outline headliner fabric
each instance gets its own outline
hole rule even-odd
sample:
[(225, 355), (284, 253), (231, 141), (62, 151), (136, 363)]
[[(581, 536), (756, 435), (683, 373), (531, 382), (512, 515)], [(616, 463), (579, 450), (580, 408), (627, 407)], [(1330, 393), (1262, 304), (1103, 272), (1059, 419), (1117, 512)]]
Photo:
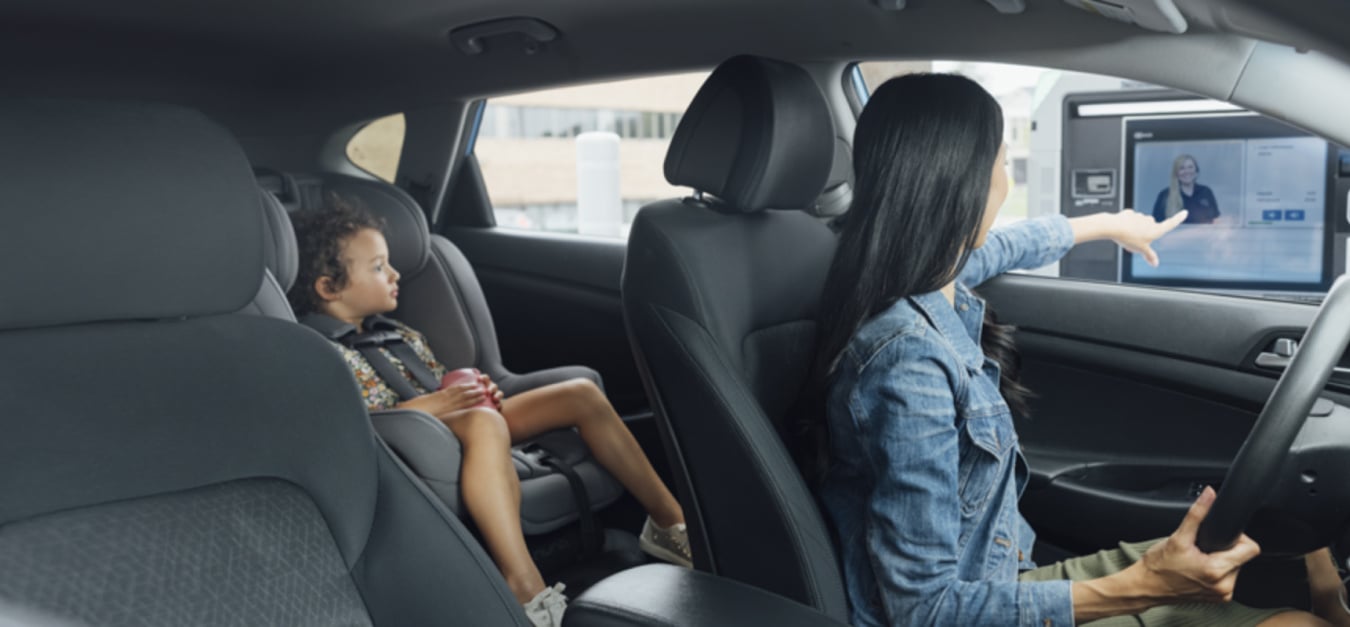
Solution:
[(0, 101), (0, 218), (0, 248), (6, 260), (25, 269), (0, 273), (0, 330), (84, 322), (190, 316), (237, 311), (252, 300), (262, 279), (261, 200), (245, 155), (228, 133), (199, 113), (173, 106), (131, 103), (17, 99)]
[(821, 193), (832, 168), (835, 132), (829, 112), (817, 85), (800, 67), (764, 58), (741, 56), (726, 61), (712, 73), (696, 95), (677, 128), (665, 160), (664, 172), (668, 182), (711, 194), (724, 203), (717, 208), (726, 211), (747, 212), (769, 209), (802, 209), (811, 205)]

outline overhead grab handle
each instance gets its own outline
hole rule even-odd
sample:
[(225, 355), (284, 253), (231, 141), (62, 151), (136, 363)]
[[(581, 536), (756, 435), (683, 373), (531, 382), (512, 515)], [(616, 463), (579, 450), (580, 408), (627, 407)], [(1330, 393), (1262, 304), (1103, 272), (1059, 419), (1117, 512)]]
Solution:
[(539, 51), (544, 45), (557, 39), (559, 32), (555, 27), (539, 19), (526, 17), (511, 17), (481, 22), (456, 28), (450, 31), (449, 39), (460, 51), (469, 56), (475, 56), (488, 51), (485, 40), (509, 35), (518, 35), (524, 38), (523, 51), (527, 54), (533, 54)]
[(1174, 0), (1063, 0), (1068, 4), (1106, 18), (1135, 25), (1147, 29), (1160, 32), (1178, 34), (1186, 32), (1188, 25), (1185, 17), (1176, 5)]

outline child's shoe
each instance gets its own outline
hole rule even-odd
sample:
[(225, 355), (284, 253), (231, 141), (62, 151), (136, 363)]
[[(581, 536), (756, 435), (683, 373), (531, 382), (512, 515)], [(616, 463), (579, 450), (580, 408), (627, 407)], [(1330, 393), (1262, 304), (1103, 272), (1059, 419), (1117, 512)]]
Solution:
[(523, 605), (526, 615), (535, 627), (561, 627), (564, 613), (567, 605), (566, 597), (561, 593), (565, 588), (564, 584), (558, 583), (551, 587), (547, 587), (528, 602)]
[(688, 539), (686, 523), (678, 523), (669, 527), (660, 527), (648, 516), (639, 539), (639, 545), (641, 550), (655, 558), (688, 568), (692, 568), (692, 557)]

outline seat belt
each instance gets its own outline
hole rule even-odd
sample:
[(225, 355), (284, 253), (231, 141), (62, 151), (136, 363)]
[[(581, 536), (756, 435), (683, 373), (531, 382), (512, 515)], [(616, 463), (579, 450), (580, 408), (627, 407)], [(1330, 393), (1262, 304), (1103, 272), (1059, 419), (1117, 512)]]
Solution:
[(536, 448), (540, 453), (539, 462), (561, 474), (568, 481), (578, 515), (578, 523), (581, 536), (581, 544), (582, 550), (578, 560), (586, 561), (599, 555), (604, 542), (604, 534), (597, 521), (591, 506), (589, 494), (584, 482), (571, 464), (554, 450), (541, 442), (536, 441), (525, 448), (526, 452)]
[[(391, 348), (392, 342), (402, 342), (402, 338), (394, 331), (378, 331), (373, 333), (356, 334), (340, 340), (342, 344), (359, 352), (379, 375), (384, 382), (406, 402), (421, 395), (380, 348)], [(433, 386), (427, 389), (435, 390), (437, 386)], [(409, 366), (409, 362), (405, 361), (405, 366)], [(416, 363), (422, 363), (417, 358)], [(389, 335), (396, 336), (391, 339)], [(411, 366), (408, 371), (412, 373)]]
[(393, 322), (381, 316), (372, 316), (366, 325), (372, 330), (359, 334), (354, 326), (325, 315), (311, 314), (303, 317), (300, 322), (320, 332), (330, 339), (360, 353), (390, 388), (405, 402), (421, 395), (381, 348), (387, 350), (401, 361), (408, 373), (421, 387), (429, 392), (440, 389), (440, 382), (431, 370), (411, 346), (407, 344), (397, 327)]

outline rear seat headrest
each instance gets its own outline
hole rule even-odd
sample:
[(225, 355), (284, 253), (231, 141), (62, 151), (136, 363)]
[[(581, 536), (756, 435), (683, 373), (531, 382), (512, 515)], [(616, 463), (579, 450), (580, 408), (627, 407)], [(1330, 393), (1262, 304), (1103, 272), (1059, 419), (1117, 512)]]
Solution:
[(271, 193), (287, 211), (297, 210), (302, 204), (301, 191), (298, 184), (293, 175), (269, 167), (254, 167), (254, 174), (259, 186), (264, 190)]
[(713, 195), (723, 203), (713, 205), (727, 211), (750, 212), (766, 209), (805, 209), (816, 201), (830, 172), (836, 134), (829, 110), (817, 85), (801, 67), (781, 62), (747, 55), (726, 60), (709, 76), (689, 106), (674, 135), (665, 162), (665, 176), (672, 185), (688, 186)]
[(91, 101), (14, 99), (0, 101), (0, 187), (6, 224), (0, 230), (0, 251), (27, 270), (0, 273), (0, 330), (97, 321), (164, 318), (236, 312), (256, 295), (263, 275), (260, 196), (245, 154), (228, 132), (195, 111), (168, 105)]
[(287, 211), (280, 200), (273, 193), (264, 190), (260, 192), (263, 200), (264, 212), (263, 230), (264, 234), (264, 246), (262, 252), (265, 266), (271, 273), (284, 292), (289, 292), (295, 281), (298, 271), (298, 247), (295, 233)]
[(430, 237), (425, 215), (419, 205), (407, 193), (391, 184), (339, 174), (323, 174), (318, 176), (322, 183), (323, 197), (333, 192), (345, 199), (353, 201), (386, 222), (384, 234), (390, 250), (390, 262), (398, 272), (408, 275), (415, 275), (424, 268), (429, 255)]

